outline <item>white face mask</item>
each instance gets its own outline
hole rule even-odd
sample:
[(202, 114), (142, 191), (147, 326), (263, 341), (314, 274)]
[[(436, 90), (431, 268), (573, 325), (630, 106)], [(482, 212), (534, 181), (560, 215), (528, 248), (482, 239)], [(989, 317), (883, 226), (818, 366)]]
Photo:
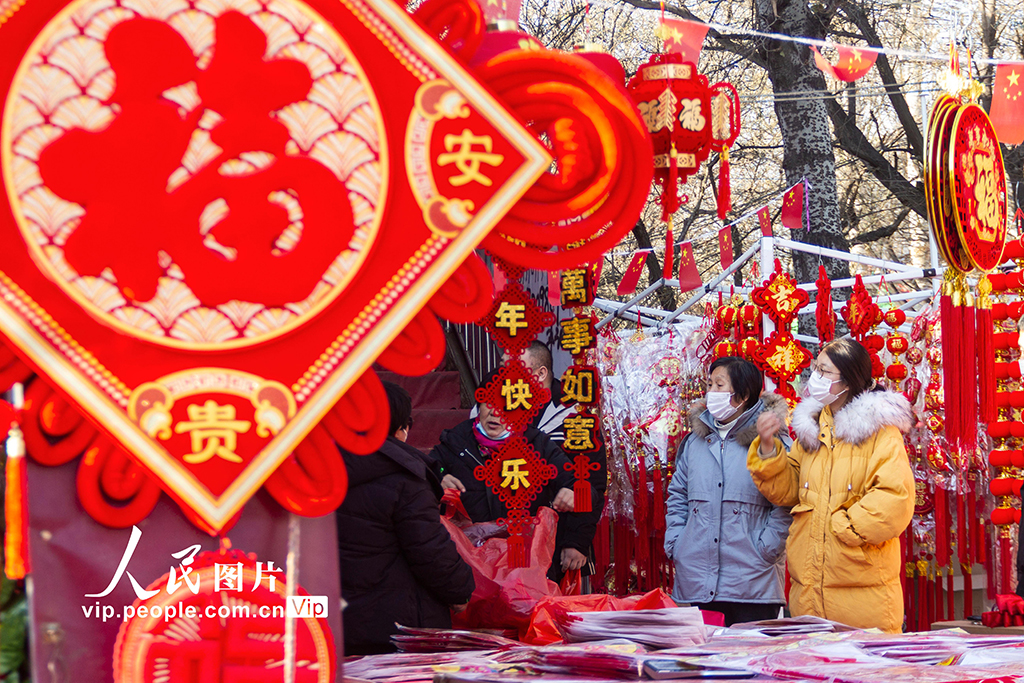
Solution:
[(834, 383), (841, 380), (830, 380), (816, 371), (812, 373), (807, 385), (809, 397), (827, 406), (837, 399), (840, 394), (845, 393), (846, 389), (838, 394), (831, 393), (831, 388)]
[(731, 405), (732, 393), (721, 391), (708, 391), (706, 397), (706, 406), (711, 415), (720, 422), (723, 422), (730, 418), (737, 412), (738, 408)]

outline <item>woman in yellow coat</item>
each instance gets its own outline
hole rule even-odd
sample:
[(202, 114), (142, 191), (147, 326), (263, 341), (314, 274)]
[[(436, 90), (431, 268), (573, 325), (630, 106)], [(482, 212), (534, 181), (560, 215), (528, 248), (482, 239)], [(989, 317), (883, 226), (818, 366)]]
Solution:
[(874, 389), (869, 352), (856, 341), (846, 338), (829, 343), (817, 358), (808, 385), (808, 396), (794, 410), (791, 423), (796, 439), (788, 455), (776, 435), (784, 425), (770, 410), (761, 414), (757, 426), (759, 435), (750, 446), (747, 464), (757, 488), (773, 504), (792, 507), (793, 520), (787, 542), (787, 555), (792, 584), (789, 600), (793, 615), (813, 615), (860, 628), (875, 627), (890, 633), (900, 633), (903, 621), (903, 600), (900, 583), (901, 559), (899, 536), (909, 526), (914, 510), (915, 486), (902, 435), (914, 424), (911, 406), (901, 394)]

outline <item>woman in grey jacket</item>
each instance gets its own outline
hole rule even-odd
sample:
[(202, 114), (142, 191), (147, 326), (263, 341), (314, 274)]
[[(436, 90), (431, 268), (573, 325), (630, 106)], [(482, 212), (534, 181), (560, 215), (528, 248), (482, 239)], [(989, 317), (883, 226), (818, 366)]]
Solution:
[(746, 467), (747, 451), (757, 433), (756, 422), (762, 411), (772, 410), (784, 421), (788, 410), (784, 399), (773, 393), (763, 393), (763, 378), (756, 366), (738, 357), (716, 359), (711, 368), (706, 400), (693, 405), (689, 414), (691, 432), (677, 454), (676, 470), (669, 487), (665, 549), (675, 566), (674, 600), (725, 614), (726, 625), (777, 617), (785, 601), (783, 585), (786, 540), (791, 520), (788, 510), (773, 505), (757, 490)]

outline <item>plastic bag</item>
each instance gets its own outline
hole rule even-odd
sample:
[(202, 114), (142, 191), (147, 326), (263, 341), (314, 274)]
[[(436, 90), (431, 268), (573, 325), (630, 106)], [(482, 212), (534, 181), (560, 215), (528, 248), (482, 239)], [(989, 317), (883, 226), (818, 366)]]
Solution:
[(566, 571), (559, 586), (560, 593), (564, 596), (577, 596), (581, 594), (582, 585), (582, 578), (580, 569)]
[(533, 529), (533, 534), (528, 540), (530, 551), (530, 567), (508, 569), (508, 539), (491, 537), (477, 547), (469, 537), (474, 536), (473, 525), (461, 529), (453, 519), (442, 517), (442, 522), (448, 530), (461, 556), (472, 568), (476, 586), (466, 610), (453, 616), (453, 628), (515, 628), (523, 631), (528, 627), (534, 607), (541, 599), (560, 594), (558, 586), (546, 577), (553, 558), (557, 520), (557, 514), (548, 507), (538, 509), (538, 522)]
[(543, 645), (557, 642), (561, 642), (562, 638), (555, 624), (555, 613), (559, 611), (566, 612), (617, 611), (668, 608), (675, 608), (676, 604), (669, 595), (660, 589), (656, 589), (645, 594), (619, 598), (604, 594), (593, 594), (573, 596), (556, 596), (543, 599), (539, 602), (534, 610), (528, 626), (520, 639), (531, 645)]

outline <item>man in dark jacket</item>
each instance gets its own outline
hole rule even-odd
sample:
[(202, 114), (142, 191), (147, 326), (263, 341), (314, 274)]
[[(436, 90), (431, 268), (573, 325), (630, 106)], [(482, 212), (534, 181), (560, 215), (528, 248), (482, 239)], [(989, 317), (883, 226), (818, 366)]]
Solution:
[(451, 628), (450, 608), (464, 609), (474, 589), (473, 572), (460, 556), (445, 527), (440, 523), (438, 495), (439, 483), (428, 468), (423, 454), (394, 437), (406, 433), (410, 424), (411, 406), (408, 393), (396, 385), (384, 382), (391, 407), (390, 435), (379, 451), (363, 457), (342, 451), (349, 478), (349, 491), (337, 514), (343, 599), (348, 603), (343, 613), (345, 654), (370, 654), (395, 650), (389, 639), (396, 631), (395, 622), (408, 626)]
[[(485, 463), (509, 436), (508, 431), (486, 404), (478, 404), (479, 414), (477, 418), (472, 418), (441, 434), (440, 443), (430, 452), (430, 457), (440, 463), (444, 488), (454, 488), (460, 492), (462, 502), (473, 522), (493, 521), (507, 516), (508, 509), (491, 488), (474, 477), (475, 468)], [(543, 459), (554, 465), (557, 471), (556, 477), (547, 483), (531, 504), (530, 514), (535, 515), (539, 507), (548, 506), (561, 513), (571, 511), (573, 507), (572, 476), (564, 467), (569, 461), (562, 450), (540, 431), (530, 426), (524, 433), (524, 437)]]

